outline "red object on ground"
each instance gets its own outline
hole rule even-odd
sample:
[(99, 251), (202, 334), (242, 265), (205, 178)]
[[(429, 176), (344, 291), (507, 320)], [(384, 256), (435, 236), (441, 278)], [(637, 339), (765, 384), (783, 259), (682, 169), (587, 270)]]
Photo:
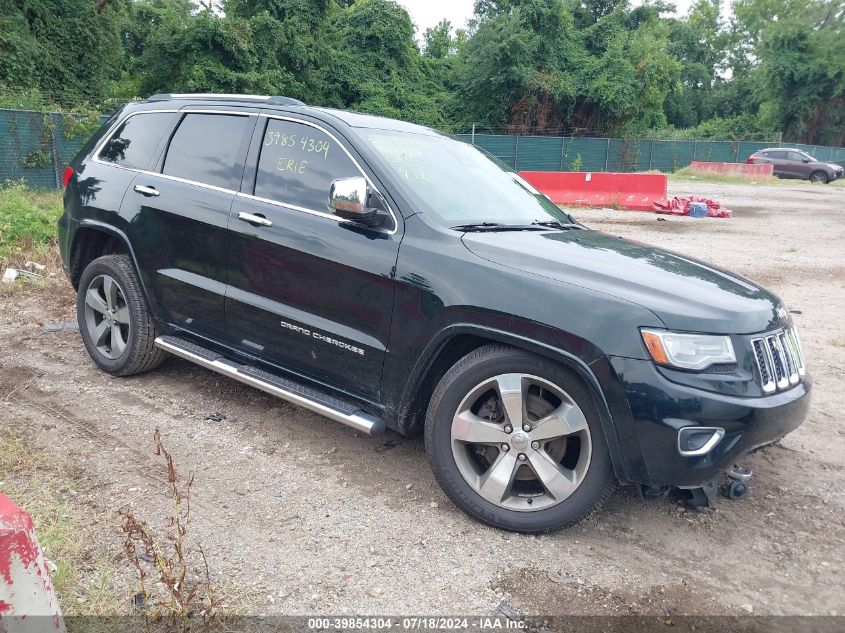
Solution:
[(557, 204), (568, 205), (607, 207), (618, 207), (636, 210), (653, 210), (653, 203), (658, 200), (665, 200), (667, 196), (667, 176), (662, 174), (618, 173), (574, 172), (549, 172), (527, 171), (519, 172), (521, 176)]
[(732, 216), (731, 211), (722, 208), (720, 203), (710, 199), (702, 198), (695, 196), (687, 197), (675, 197), (670, 200), (655, 201), (652, 209), (659, 213), (678, 215), (689, 215), (690, 209), (690, 204), (694, 202), (699, 202), (707, 205), (707, 217), (728, 218)]
[(769, 177), (773, 176), (773, 164), (760, 164), (752, 162), (742, 163), (710, 162), (700, 161), (692, 161), (689, 166), (694, 173), (711, 173), (742, 176), (750, 178), (759, 177)]
[(32, 520), (29, 514), (0, 493), (0, 631), (11, 633), (35, 631), (50, 631), (65, 632), (65, 627), (43, 554), (36, 538)]

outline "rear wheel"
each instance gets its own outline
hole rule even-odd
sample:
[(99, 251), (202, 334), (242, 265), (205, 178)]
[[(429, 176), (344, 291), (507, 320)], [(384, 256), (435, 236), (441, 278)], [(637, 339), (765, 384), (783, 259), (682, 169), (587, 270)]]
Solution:
[(128, 257), (124, 255), (108, 255), (96, 259), (87, 266), (80, 279), (77, 300), (77, 315), (82, 339), (92, 359), (103, 370), (114, 375), (123, 376), (141, 373), (157, 367), (167, 354), (154, 345), (157, 332), (147, 309), (138, 283)]
[(468, 514), (494, 526), (524, 532), (541, 532), (560, 528), (578, 522), (598, 507), (615, 489), (610, 460), (597, 412), (587, 389), (574, 373), (541, 357), (502, 345), (489, 345), (470, 353), (446, 373), (435, 390), (429, 406), (425, 429), (426, 449), (437, 480), (451, 499)]
[(811, 173), (809, 180), (812, 182), (819, 182), (827, 185), (829, 179), (827, 175), (824, 171), (819, 170)]

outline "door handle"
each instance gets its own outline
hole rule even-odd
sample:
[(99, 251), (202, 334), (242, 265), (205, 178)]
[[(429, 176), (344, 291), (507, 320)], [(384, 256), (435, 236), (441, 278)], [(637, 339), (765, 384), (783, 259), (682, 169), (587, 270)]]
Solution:
[(272, 221), (268, 220), (266, 217), (259, 215), (243, 212), (238, 212), (238, 219), (252, 224), (268, 227), (272, 226)]
[(160, 195), (160, 193), (154, 187), (141, 185), (134, 185), (134, 191), (148, 197), (156, 197)]

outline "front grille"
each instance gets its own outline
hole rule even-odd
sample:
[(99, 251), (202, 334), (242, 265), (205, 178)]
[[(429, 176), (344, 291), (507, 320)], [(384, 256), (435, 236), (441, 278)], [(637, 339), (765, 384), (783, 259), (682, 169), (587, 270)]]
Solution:
[(764, 393), (770, 393), (786, 389), (797, 384), (804, 375), (805, 369), (803, 356), (799, 337), (795, 328), (789, 327), (751, 340), (756, 366), (759, 373), (761, 387)]

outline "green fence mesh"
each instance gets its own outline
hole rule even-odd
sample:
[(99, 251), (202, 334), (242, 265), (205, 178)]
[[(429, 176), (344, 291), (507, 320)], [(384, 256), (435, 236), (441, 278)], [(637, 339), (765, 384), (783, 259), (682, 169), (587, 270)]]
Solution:
[(471, 142), (494, 155), (511, 167), (520, 171), (642, 171), (655, 170), (670, 172), (688, 166), (693, 160), (723, 162), (745, 162), (748, 156), (761, 149), (774, 146), (798, 148), (805, 151), (822, 161), (845, 164), (845, 148), (788, 143), (745, 141), (695, 141), (572, 137), (519, 136), (481, 134), (458, 134), (459, 139)]
[[(86, 141), (90, 128), (73, 124), (87, 118), (83, 115), (59, 113), (0, 109), (0, 183), (9, 180), (25, 180), (30, 186), (38, 188), (60, 188), (63, 169)], [(100, 123), (105, 122), (109, 117), (100, 118)]]
[[(744, 162), (751, 153), (774, 144), (761, 142), (637, 140), (609, 138), (461, 134), (459, 138), (474, 143), (499, 158), (512, 168), (522, 171), (638, 171), (657, 170), (667, 172), (685, 167), (693, 160), (728, 162)], [(82, 133), (74, 121), (82, 120), (85, 116), (62, 113), (0, 109), (0, 183), (9, 180), (24, 180), (31, 186), (41, 188), (56, 188), (60, 186), (63, 168), (85, 143), (88, 132)], [(821, 160), (845, 164), (845, 148), (783, 143), (779, 146), (799, 148)], [(99, 123), (104, 123), (108, 117), (102, 116)]]

